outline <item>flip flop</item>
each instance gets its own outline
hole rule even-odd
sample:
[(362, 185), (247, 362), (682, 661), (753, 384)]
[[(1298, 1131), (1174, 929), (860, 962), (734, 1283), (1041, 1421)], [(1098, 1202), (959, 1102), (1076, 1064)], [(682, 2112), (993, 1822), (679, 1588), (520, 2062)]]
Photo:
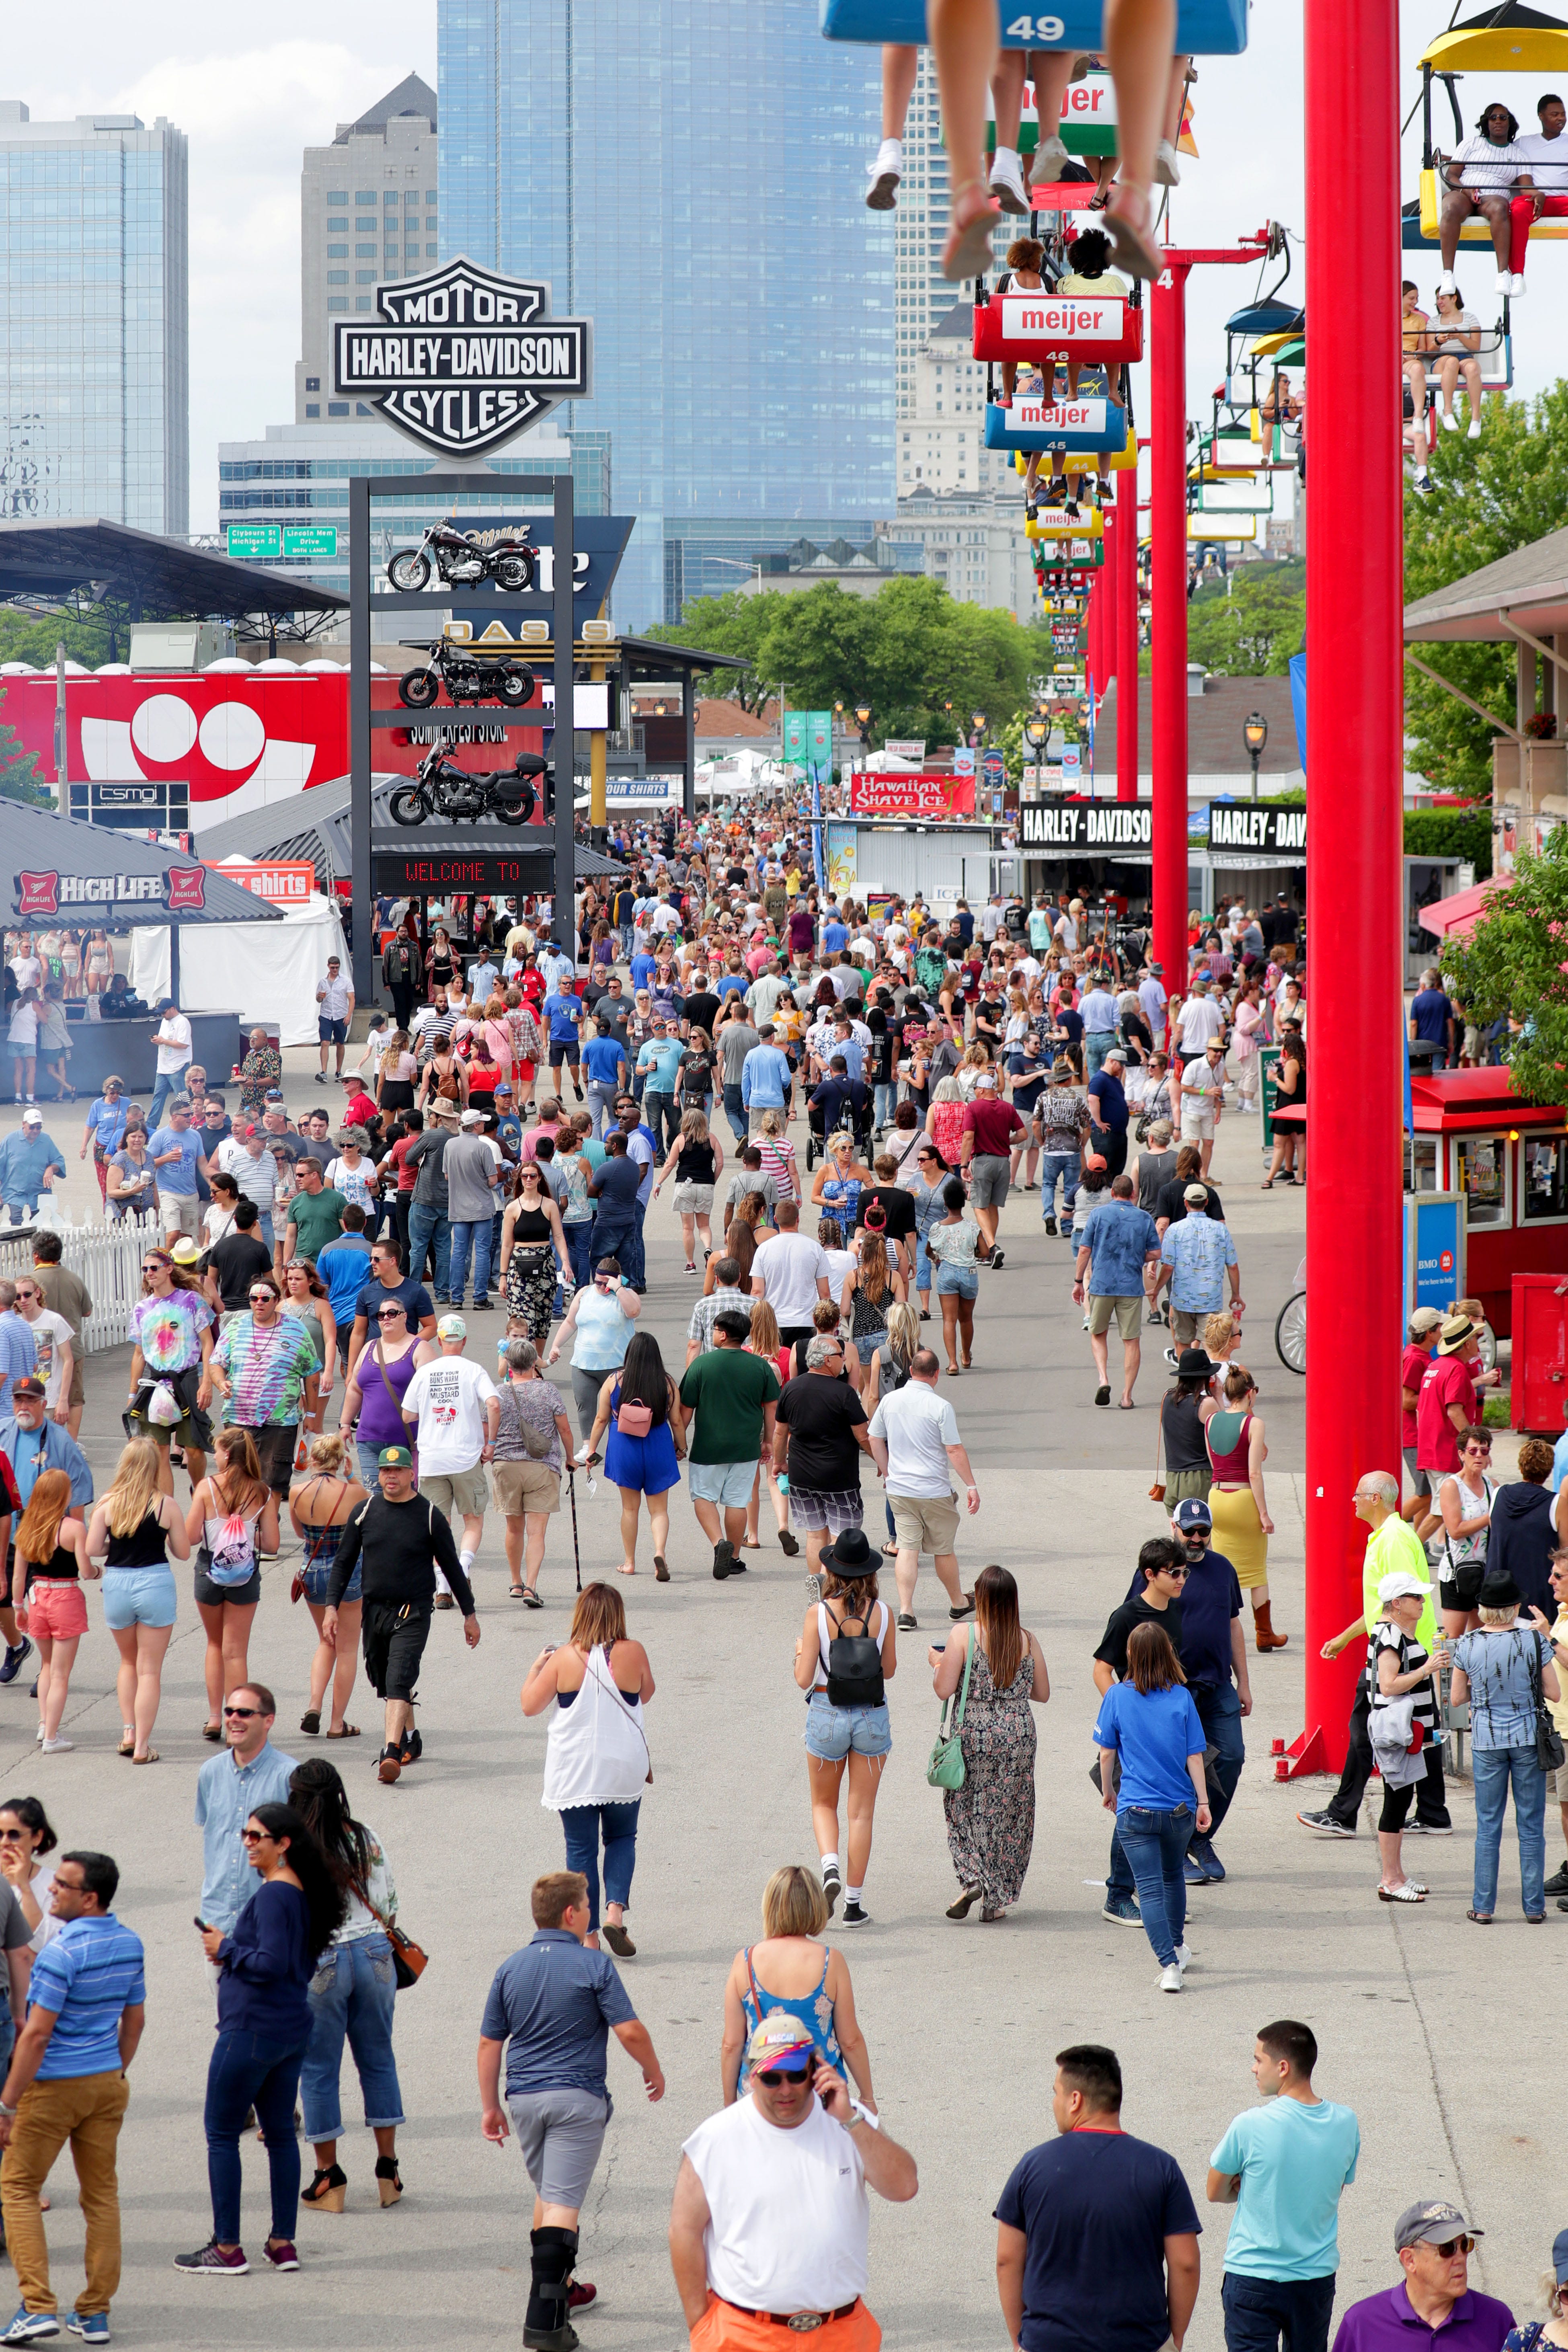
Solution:
[(1098, 1387), (1094, 1398), (1095, 1405), (1101, 1407), (1109, 1407), (1110, 1401), (1110, 1389), (1108, 1382)]
[[(1114, 198), (1106, 201), (1104, 225), (1111, 239), (1117, 260), (1134, 275), (1146, 279), (1158, 280), (1165, 265), (1162, 249), (1154, 240), (1149, 221), (1141, 224), (1131, 220), (1125, 213), (1112, 209)], [(1152, 208), (1146, 196), (1144, 202), (1146, 215)]]
[[(994, 202), (984, 201), (965, 221), (958, 218), (959, 200), (966, 191), (962, 188), (952, 193), (952, 224), (942, 257), (942, 275), (954, 282), (975, 277), (989, 269), (991, 257), (990, 235), (1002, 218), (1000, 207)], [(965, 187), (981, 188), (986, 184), (972, 180)]]
[(1124, 1411), (1131, 1411), (1136, 1409), (1134, 1402), (1131, 1401), (1119, 1401), (1117, 1409)]
[(329, 1739), (347, 1738), (361, 1736), (360, 1727), (346, 1723), (337, 1730), (329, 1729), (326, 1736)]
[(656, 1581), (669, 1581), (670, 1578), (667, 1561), (662, 1554), (655, 1553), (654, 1563)]

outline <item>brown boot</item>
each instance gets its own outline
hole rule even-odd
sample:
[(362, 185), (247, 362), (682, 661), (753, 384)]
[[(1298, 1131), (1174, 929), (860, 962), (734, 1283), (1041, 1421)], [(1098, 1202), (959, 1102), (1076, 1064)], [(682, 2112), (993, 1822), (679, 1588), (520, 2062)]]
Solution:
[(1256, 1648), (1260, 1654), (1286, 1646), (1289, 1636), (1273, 1632), (1270, 1616), (1271, 1603), (1267, 1600), (1254, 1608), (1254, 1622)]

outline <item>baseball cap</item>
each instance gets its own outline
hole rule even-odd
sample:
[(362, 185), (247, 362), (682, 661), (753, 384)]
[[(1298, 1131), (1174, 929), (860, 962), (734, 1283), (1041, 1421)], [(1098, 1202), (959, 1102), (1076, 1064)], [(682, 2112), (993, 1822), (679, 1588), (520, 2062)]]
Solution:
[(410, 1449), (402, 1445), (394, 1444), (381, 1448), (377, 1456), (378, 1467), (412, 1467), (413, 1458)]
[(29, 1108), (24, 1111), (22, 1124), (26, 1125), (42, 1125), (42, 1116), (41, 1111), (35, 1108)]
[(513, 1090), (510, 1085), (505, 1081), (498, 1082), (493, 1093), (497, 1098), (505, 1096), (509, 1097), (512, 1096)]
[(1212, 1528), (1213, 1523), (1212, 1512), (1209, 1504), (1200, 1497), (1187, 1497), (1179, 1503), (1173, 1516), (1175, 1526), (1184, 1534), (1193, 1530)]
[(1557, 2233), (1553, 2242), (1552, 2258), (1554, 2274), (1559, 2286), (1568, 2282), (1568, 2229)]
[(752, 2072), (761, 2071), (794, 2054), (814, 2053), (816, 2045), (810, 2029), (782, 2010), (764, 2017), (752, 2032), (747, 2044), (747, 2065)]
[(1422, 1307), (1415, 1310), (1409, 1319), (1409, 1328), (1414, 1333), (1426, 1335), (1443, 1325), (1445, 1318), (1441, 1311), (1431, 1307)]
[(1416, 1577), (1411, 1570), (1396, 1568), (1380, 1580), (1377, 1589), (1379, 1602), (1385, 1606), (1394, 1600), (1404, 1597), (1424, 1597), (1430, 1592), (1432, 1587)]
[(1201, 1183), (1194, 1182), (1184, 1187), (1183, 1195), (1185, 1204), (1207, 1207), (1208, 1196), (1206, 1188)]
[(263, 1098), (265, 1103), (281, 1105), (284, 1101), (283, 1092), (276, 1087), (266, 1091)]
[(460, 1314), (452, 1313), (440, 1318), (437, 1326), (437, 1336), (440, 1339), (454, 1338), (467, 1338), (467, 1322)]
[(47, 1393), (45, 1384), (31, 1374), (16, 1379), (12, 1382), (12, 1396), (23, 1395), (43, 1399)]
[(460, 1116), (460, 1125), (465, 1128), (471, 1128), (482, 1126), (484, 1118), (484, 1113), (477, 1108), (471, 1107), (463, 1110)]
[(1394, 2230), (1395, 2251), (1420, 2243), (1445, 2244), (1458, 2235), (1480, 2236), (1486, 2233), (1468, 2223), (1457, 2205), (1436, 2200), (1420, 2201), (1406, 2208), (1398, 2218)]

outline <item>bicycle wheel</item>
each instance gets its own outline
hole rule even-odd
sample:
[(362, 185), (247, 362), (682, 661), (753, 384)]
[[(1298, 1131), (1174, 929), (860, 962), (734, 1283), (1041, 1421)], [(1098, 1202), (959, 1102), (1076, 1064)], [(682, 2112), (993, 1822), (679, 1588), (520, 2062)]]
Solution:
[(1275, 1343), (1278, 1355), (1286, 1368), (1302, 1377), (1306, 1371), (1306, 1294), (1303, 1289), (1293, 1294), (1281, 1308), (1275, 1328)]
[(1498, 1346), (1496, 1335), (1489, 1322), (1484, 1319), (1478, 1325), (1477, 1333), (1479, 1361), (1483, 1370), (1489, 1372), (1496, 1368)]

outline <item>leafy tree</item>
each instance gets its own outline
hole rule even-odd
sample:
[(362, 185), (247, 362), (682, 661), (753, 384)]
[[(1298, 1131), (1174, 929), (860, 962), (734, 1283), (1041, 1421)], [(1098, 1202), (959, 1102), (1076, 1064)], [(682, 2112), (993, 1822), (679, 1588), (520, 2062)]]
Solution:
[[(116, 656), (110, 647), (110, 629), (107, 618), (97, 615), (85, 622), (62, 614), (47, 614), (40, 617), (13, 609), (0, 607), (0, 661), (24, 661), (40, 668), (54, 665), (57, 646), (63, 641), (68, 657), (94, 667)], [(126, 658), (123, 640), (116, 644), (120, 658)]]
[(1443, 946), (1441, 963), (1469, 1018), (1484, 1026), (1511, 1013), (1524, 1020), (1508, 1048), (1515, 1088), (1528, 1103), (1558, 1105), (1568, 1089), (1568, 826), (1553, 830), (1543, 853), (1519, 852), (1512, 886), (1490, 894), (1468, 940)]
[[(1405, 596), (1408, 604), (1561, 528), (1568, 502), (1568, 381), (1560, 380), (1531, 402), (1489, 398), (1481, 439), (1438, 432), (1429, 465), (1435, 493), (1428, 498), (1406, 497), (1405, 515)], [(1405, 714), (1413, 764), (1444, 790), (1490, 795), (1492, 730), (1456, 698), (1408, 665), (1405, 673)], [(1517, 655), (1510, 646), (1478, 642), (1422, 645), (1415, 648), (1423, 661), (1511, 724)]]
[(1302, 649), (1305, 635), (1305, 565), (1294, 560), (1238, 565), (1231, 572), (1229, 591), (1196, 595), (1188, 609), (1189, 658), (1219, 676), (1287, 675), (1291, 656)]
[(773, 689), (773, 683), (755, 667), (773, 608), (786, 601), (781, 591), (748, 596), (736, 590), (720, 595), (689, 599), (679, 625), (650, 626), (644, 634), (650, 639), (731, 656), (754, 665), (742, 672), (717, 671), (706, 683), (706, 692), (717, 698), (736, 699), (746, 711), (758, 712)]
[[(0, 719), (0, 797), (31, 805), (53, 805), (53, 795), (36, 785), (33, 780), (37, 762), (36, 754), (24, 751), (16, 729)], [(6, 691), (0, 688), (0, 705), (4, 704)]]

